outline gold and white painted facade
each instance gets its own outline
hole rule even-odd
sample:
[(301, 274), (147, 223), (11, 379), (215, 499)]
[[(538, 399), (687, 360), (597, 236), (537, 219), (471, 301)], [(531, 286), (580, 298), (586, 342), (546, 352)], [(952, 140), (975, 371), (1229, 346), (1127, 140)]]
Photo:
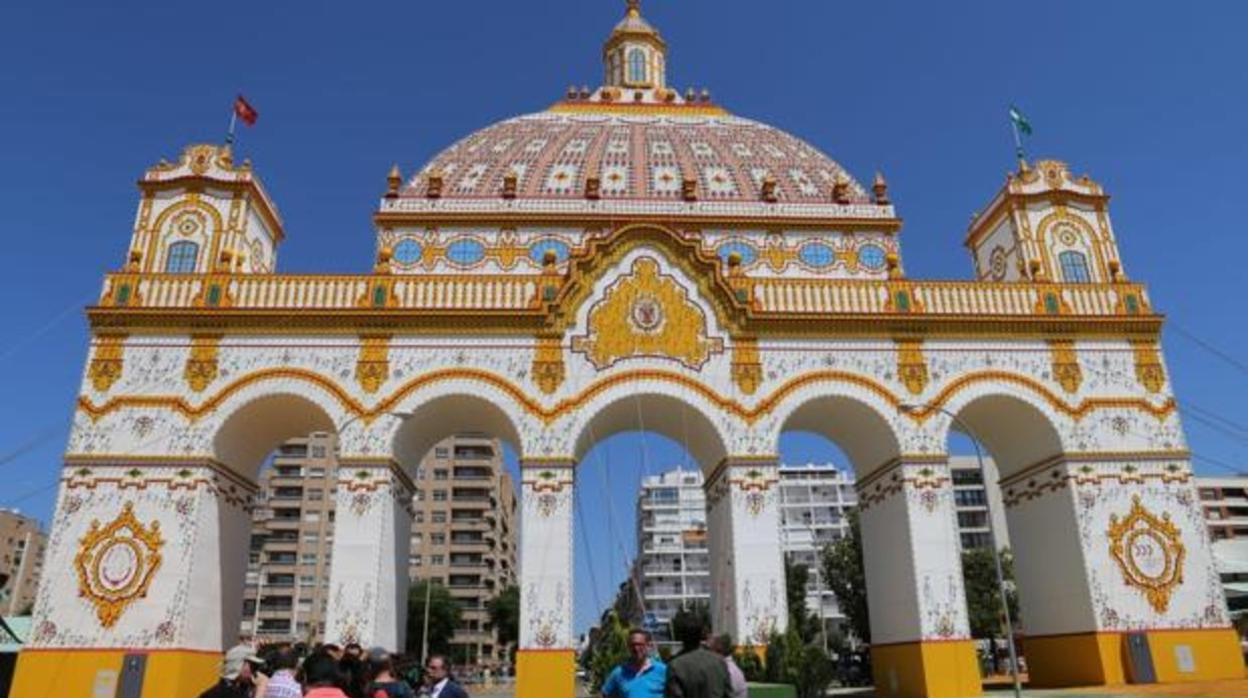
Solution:
[[(93, 333), (47, 554), (46, 575), (17, 680), (31, 695), (88, 685), (130, 651), (149, 653), (148, 680), (192, 696), (206, 686), (238, 620), (250, 504), (260, 463), (283, 440), (314, 431), (336, 431), (341, 448), (327, 638), (399, 647), (403, 642), (411, 472), (439, 439), (463, 430), (483, 431), (513, 444), (522, 466), (520, 696), (572, 696), (572, 500), (576, 466), (595, 443), (622, 430), (653, 429), (686, 445), (706, 473), (715, 629), (755, 646), (786, 623), (778, 507), (777, 440), (787, 429), (820, 432), (838, 443), (855, 466), (862, 507), (877, 684), (885, 696), (957, 696), (980, 691), (962, 584), (947, 447), (953, 413), (976, 430), (1000, 468), (1025, 617), (1029, 663), (1035, 685), (1121, 682), (1123, 634), (1146, 632), (1162, 680), (1243, 675), (1197, 502), (1186, 444), (1158, 341), (1162, 323), (1143, 285), (1124, 276), (1102, 189), (1054, 161), (1039, 162), (1012, 175), (968, 233), (977, 281), (925, 281), (905, 276), (898, 240), (900, 226), (882, 177), (865, 189), (829, 158), (790, 135), (728, 114), (704, 98), (679, 96), (652, 74), (646, 87), (611, 83), (592, 94), (574, 90), (548, 112), (492, 126), (452, 147), (407, 181), (393, 170), (377, 213), (377, 267), (365, 274), (285, 275), (274, 272), (282, 224), (249, 164), (235, 166), (228, 148), (196, 146), (145, 174), (132, 246), (121, 270), (106, 275), (99, 302), (87, 310)], [(650, 63), (661, 71), (667, 50), (655, 35)]]

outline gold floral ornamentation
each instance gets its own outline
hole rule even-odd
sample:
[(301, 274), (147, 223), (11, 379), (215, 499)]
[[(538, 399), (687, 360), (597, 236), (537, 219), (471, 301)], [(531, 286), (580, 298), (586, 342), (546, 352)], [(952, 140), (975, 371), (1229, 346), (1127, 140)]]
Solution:
[(1152, 393), (1160, 392), (1166, 382), (1166, 376), (1157, 346), (1154, 341), (1133, 341), (1135, 372), (1138, 382)]
[(184, 377), (192, 390), (197, 393), (202, 392), (218, 377), (218, 352), (220, 336), (216, 335), (193, 336), (188, 358), (184, 370)]
[(547, 394), (553, 394), (563, 382), (566, 374), (560, 338), (556, 337), (541, 337), (537, 339), (536, 351), (532, 368), (532, 377), (542, 391)]
[(1107, 534), (1110, 541), (1110, 552), (1122, 571), (1125, 583), (1142, 591), (1155, 611), (1162, 614), (1167, 610), (1172, 593), (1183, 581), (1183, 568), (1185, 552), (1177, 526), (1171, 522), (1169, 514), (1164, 512), (1160, 518), (1146, 510), (1137, 494), (1133, 499), (1131, 511), (1126, 517), (1111, 515)]
[(747, 395), (753, 395), (762, 381), (762, 368), (756, 338), (739, 338), (734, 341), (731, 374), (734, 381), (740, 390)]
[(135, 600), (146, 597), (152, 579), (162, 562), (160, 551), (164, 544), (158, 520), (145, 527), (135, 518), (132, 504), (127, 502), (116, 519), (101, 528), (99, 520), (93, 520), (90, 529), (79, 541), (79, 549), (74, 561), (79, 581), (79, 594), (94, 605), (100, 624), (106, 628), (112, 627), (127, 607)]
[(928, 384), (929, 374), (922, 348), (922, 340), (905, 339), (907, 340), (897, 340), (898, 377), (912, 395), (921, 394)]
[(355, 374), (357, 380), (364, 391), (370, 394), (375, 393), (385, 382), (389, 377), (389, 367), (388, 354), (390, 337), (386, 336), (369, 336), (361, 338), (360, 349)]
[(1055, 380), (1069, 393), (1076, 393), (1081, 386), (1083, 377), (1073, 341), (1067, 340), (1053, 340), (1049, 342), (1052, 355), (1052, 372)]
[(616, 280), (589, 314), (589, 330), (587, 335), (573, 338), (572, 349), (584, 353), (597, 369), (605, 369), (621, 359), (644, 356), (670, 358), (694, 369), (700, 369), (713, 353), (719, 353), (724, 348), (722, 339), (707, 337), (707, 320), (703, 311), (688, 298), (688, 292), (671, 277), (660, 274), (658, 264), (653, 258), (643, 257), (634, 262), (631, 273)]
[(88, 374), (96, 391), (107, 392), (120, 378), (124, 369), (124, 347), (125, 335), (104, 335), (98, 337), (89, 367)]

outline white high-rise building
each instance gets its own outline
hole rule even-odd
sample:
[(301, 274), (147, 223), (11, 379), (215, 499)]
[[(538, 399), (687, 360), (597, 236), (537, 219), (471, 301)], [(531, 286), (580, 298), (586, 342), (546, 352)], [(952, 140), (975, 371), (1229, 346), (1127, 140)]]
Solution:
[(825, 546), (848, 534), (847, 512), (858, 504), (853, 476), (831, 464), (807, 464), (803, 465), (784, 465), (780, 471), (781, 543), (786, 559), (808, 568), (807, 605), (811, 612), (819, 616), (826, 626), (835, 629), (843, 619), (834, 594), (827, 587), (823, 571), (821, 553)]
[(710, 594), (709, 550), (707, 546), (706, 507), (702, 475), (699, 471), (678, 469), (658, 475), (646, 477), (642, 483), (638, 498), (637, 518), (638, 554), (634, 574), (642, 594), (647, 625), (651, 626), (659, 640), (670, 640), (670, 619), (683, 607), (688, 607), (697, 602), (709, 603)]
[[(644, 479), (639, 494), (637, 516), (638, 557), (634, 572), (642, 593), (647, 620), (660, 640), (668, 638), (669, 622), (678, 610), (699, 602), (709, 604), (710, 590), (704, 490), (701, 471), (678, 469)], [(781, 547), (787, 559), (808, 567), (807, 605), (811, 612), (821, 617), (826, 626), (835, 631), (844, 619), (834, 595), (827, 587), (820, 556), (824, 547), (848, 533), (847, 513), (858, 505), (853, 472), (827, 464), (782, 465), (780, 475)], [(961, 545), (964, 550), (990, 546), (989, 521), (995, 521), (999, 548), (1009, 545), (999, 487), (985, 487), (975, 456), (951, 456), (949, 460), (954, 484), (955, 507)], [(989, 457), (984, 462), (990, 482), (998, 479), (996, 467)]]

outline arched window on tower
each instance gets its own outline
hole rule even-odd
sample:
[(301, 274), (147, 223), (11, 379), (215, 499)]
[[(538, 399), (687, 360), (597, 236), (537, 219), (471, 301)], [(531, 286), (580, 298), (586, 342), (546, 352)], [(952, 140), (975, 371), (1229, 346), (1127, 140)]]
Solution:
[(633, 48), (628, 55), (628, 72), (629, 82), (636, 84), (645, 83), (647, 79), (646, 58), (644, 51), (639, 48)]
[(1065, 251), (1059, 254), (1059, 259), (1063, 280), (1068, 283), (1089, 283), (1091, 279), (1086, 257), (1083, 253), (1075, 251)]
[(194, 273), (196, 270), (199, 247), (198, 243), (187, 241), (181, 241), (170, 245), (167, 256), (165, 272), (170, 273)]

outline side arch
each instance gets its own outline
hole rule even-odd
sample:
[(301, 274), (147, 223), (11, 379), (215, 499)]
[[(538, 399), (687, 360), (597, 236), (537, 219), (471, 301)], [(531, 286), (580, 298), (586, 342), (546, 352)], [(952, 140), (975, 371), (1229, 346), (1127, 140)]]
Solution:
[(781, 433), (792, 431), (803, 431), (817, 434), (837, 444), (849, 459), (858, 479), (863, 478), (899, 457), (902, 453), (901, 444), (893, 422), (888, 415), (897, 409), (878, 396), (869, 395), (859, 387), (829, 383), (803, 390), (787, 399), (775, 412), (775, 432), (773, 437), (777, 452)]
[[(997, 385), (978, 383), (956, 394), (944, 406), (974, 433), (966, 434), (979, 440), (996, 463), (1001, 479), (1005, 480), (1031, 466), (1059, 455), (1066, 450), (1055, 416), (1041, 397), (1011, 385)], [(943, 424), (939, 443), (947, 444), (950, 431), (964, 431), (964, 427), (941, 414)]]
[(296, 393), (288, 389), (269, 392), (256, 388), (252, 397), (239, 400), (237, 406), (228, 412), (213, 436), (212, 451), (215, 459), (240, 475), (254, 482), (266, 456), (286, 440), (319, 431), (336, 432), (337, 426), (332, 415), (338, 412), (305, 394)]
[(520, 427), (517, 422), (517, 406), (499, 402), (497, 395), (487, 397), (488, 391), (483, 389), (479, 392), (466, 391), (461, 388), (404, 402), (416, 403), (413, 408), (395, 410), (404, 416), (390, 438), (390, 447), (393, 457), (406, 472), (413, 473), (423, 458), (442, 440), (458, 433), (479, 432), (507, 443), (522, 458), (525, 451)]

